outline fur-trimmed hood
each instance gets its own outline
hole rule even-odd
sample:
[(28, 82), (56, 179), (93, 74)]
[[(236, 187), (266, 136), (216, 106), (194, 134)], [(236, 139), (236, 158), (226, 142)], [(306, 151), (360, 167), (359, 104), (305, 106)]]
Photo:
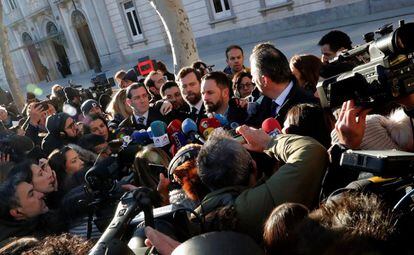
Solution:
[(85, 149), (80, 146), (76, 144), (69, 144), (69, 147), (73, 148), (79, 155), (80, 159), (89, 165), (93, 165), (96, 160), (98, 156), (99, 155), (89, 150)]

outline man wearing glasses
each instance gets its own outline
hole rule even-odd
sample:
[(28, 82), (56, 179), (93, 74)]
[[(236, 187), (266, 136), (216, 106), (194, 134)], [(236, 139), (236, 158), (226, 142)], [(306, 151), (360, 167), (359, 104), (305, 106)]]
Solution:
[(46, 121), (46, 127), (48, 134), (44, 138), (41, 145), (42, 149), (46, 154), (50, 154), (52, 151), (70, 143), (76, 143), (80, 134), (80, 130), (77, 124), (72, 117), (65, 113), (62, 112), (49, 116)]

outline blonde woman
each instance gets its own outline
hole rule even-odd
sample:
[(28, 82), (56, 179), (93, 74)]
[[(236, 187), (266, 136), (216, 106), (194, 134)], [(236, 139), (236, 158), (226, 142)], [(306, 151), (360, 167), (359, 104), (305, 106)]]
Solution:
[(132, 114), (132, 110), (126, 103), (126, 89), (120, 89), (113, 97), (108, 106), (106, 109), (106, 113), (108, 114), (110, 118), (110, 123), (109, 121), (108, 126), (116, 128), (123, 120), (127, 118)]

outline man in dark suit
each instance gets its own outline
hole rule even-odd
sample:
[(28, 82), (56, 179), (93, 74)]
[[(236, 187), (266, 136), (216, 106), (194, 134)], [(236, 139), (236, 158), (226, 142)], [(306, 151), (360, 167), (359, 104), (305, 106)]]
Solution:
[(201, 78), (199, 73), (194, 69), (190, 67), (184, 67), (178, 72), (177, 79), (180, 89), (185, 101), (189, 105), (190, 109), (189, 115), (191, 119), (198, 123), (202, 118), (207, 118), (206, 113), (201, 96)]
[(252, 75), (255, 83), (258, 89), (264, 96), (261, 100), (256, 110), (256, 114), (250, 117), (247, 123), (256, 126), (260, 126), (262, 121), (269, 117), (275, 117), (282, 125), (285, 119), (287, 112), (295, 105), (302, 103), (313, 103), (318, 104), (319, 100), (311, 94), (298, 86), (296, 81), (290, 69), (288, 60), (285, 55), (271, 44), (267, 43), (263, 43), (255, 46), (250, 57)]
[(126, 134), (130, 134), (135, 130), (147, 129), (153, 121), (157, 120), (164, 121), (168, 126), (170, 118), (160, 113), (160, 110), (149, 106), (149, 100), (150, 96), (148, 91), (144, 84), (140, 83), (134, 83), (128, 87), (126, 92), (127, 96), (126, 103), (133, 109), (133, 114), (128, 118), (121, 122), (119, 126), (118, 131)]
[(201, 85), (202, 99), (207, 112), (210, 113), (220, 114), (227, 118), (229, 124), (235, 122), (240, 125), (243, 124), (247, 116), (247, 111), (243, 108), (238, 105), (237, 99), (231, 97), (232, 91), (231, 86), (231, 82), (228, 78), (226, 74), (223, 72), (214, 71), (216, 72), (211, 72), (203, 76)]

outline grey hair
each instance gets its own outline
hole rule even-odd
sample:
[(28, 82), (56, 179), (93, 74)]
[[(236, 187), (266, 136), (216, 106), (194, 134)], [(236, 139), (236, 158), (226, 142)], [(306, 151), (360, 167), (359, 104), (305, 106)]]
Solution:
[(247, 186), (252, 167), (252, 157), (248, 152), (239, 142), (234, 139), (224, 130), (216, 129), (210, 136), (208, 140), (201, 149), (198, 156), (197, 161), (199, 167), (198, 172), (201, 180), (209, 189), (214, 190), (230, 186)]

